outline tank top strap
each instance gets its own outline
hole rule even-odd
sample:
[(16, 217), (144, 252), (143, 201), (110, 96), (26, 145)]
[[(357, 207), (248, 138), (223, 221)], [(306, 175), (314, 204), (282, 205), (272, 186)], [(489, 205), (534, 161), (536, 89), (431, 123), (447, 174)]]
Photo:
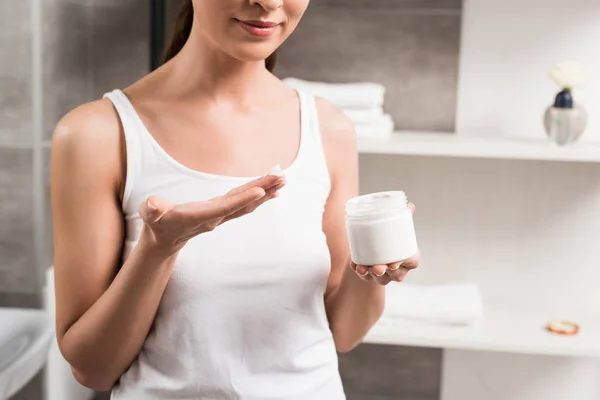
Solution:
[(127, 205), (132, 192), (134, 184), (138, 179), (140, 173), (143, 169), (144, 140), (139, 125), (140, 123), (138, 115), (133, 106), (125, 94), (121, 90), (117, 89), (111, 92), (104, 94), (103, 98), (109, 99), (112, 103), (117, 113), (121, 123), (125, 140), (126, 150), (126, 161), (127, 165), (125, 186), (122, 205), (124, 209)]
[(307, 162), (303, 163), (303, 168), (309, 171), (313, 177), (322, 181), (325, 185), (330, 186), (330, 178), (323, 146), (320, 124), (315, 96), (298, 88), (297, 90), (300, 101), (301, 113), (302, 139), (303, 156)]

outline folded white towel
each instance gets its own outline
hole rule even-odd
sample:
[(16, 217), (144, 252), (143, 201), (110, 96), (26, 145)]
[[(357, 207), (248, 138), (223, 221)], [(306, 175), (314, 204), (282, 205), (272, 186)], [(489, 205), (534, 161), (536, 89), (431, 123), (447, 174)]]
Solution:
[(370, 123), (375, 122), (384, 115), (383, 107), (374, 107), (367, 109), (343, 109), (342, 111), (356, 124), (366, 124)]
[(357, 138), (358, 137), (386, 137), (390, 135), (394, 132), (394, 122), (391, 116), (387, 114), (385, 114), (375, 119), (369, 123), (355, 123), (354, 125)]
[(303, 90), (314, 95), (328, 100), (336, 106), (343, 109), (368, 109), (376, 107), (380, 107), (384, 104), (385, 87), (381, 84), (365, 82), (361, 83), (347, 83), (337, 84), (321, 82), (307, 81), (296, 78), (286, 78), (282, 81), (289, 86), (296, 89)]
[(460, 283), (437, 285), (423, 285), (403, 283), (399, 285), (387, 285), (385, 310), (382, 319), (405, 319), (436, 324), (463, 325), (472, 325), (483, 317), (483, 304), (478, 285), (470, 283)]

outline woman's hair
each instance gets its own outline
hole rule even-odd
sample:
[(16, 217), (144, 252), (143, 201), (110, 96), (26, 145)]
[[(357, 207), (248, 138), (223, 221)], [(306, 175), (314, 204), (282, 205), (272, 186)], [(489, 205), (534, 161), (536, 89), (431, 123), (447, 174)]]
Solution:
[[(185, 0), (180, 12), (175, 23), (173, 33), (169, 44), (166, 49), (163, 60), (163, 63), (165, 63), (177, 55), (181, 50), (189, 38), (191, 31), (194, 17), (193, 0)], [(274, 70), (277, 58), (277, 53), (273, 52), (265, 61), (266, 68), (271, 72)]]

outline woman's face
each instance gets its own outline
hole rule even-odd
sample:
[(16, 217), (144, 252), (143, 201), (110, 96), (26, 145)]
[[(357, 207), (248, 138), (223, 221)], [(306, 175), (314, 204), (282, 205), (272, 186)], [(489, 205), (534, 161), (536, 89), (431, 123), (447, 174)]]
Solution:
[(193, 0), (195, 24), (201, 33), (211, 44), (234, 58), (245, 61), (257, 61), (264, 60), (277, 49), (294, 30), (309, 4), (310, 0)]

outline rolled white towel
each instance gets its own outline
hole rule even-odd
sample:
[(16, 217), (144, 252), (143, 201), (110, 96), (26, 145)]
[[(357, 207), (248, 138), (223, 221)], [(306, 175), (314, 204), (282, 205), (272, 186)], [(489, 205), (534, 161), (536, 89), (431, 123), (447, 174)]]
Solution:
[(378, 121), (384, 114), (383, 107), (372, 107), (374, 108), (362, 109), (343, 109), (342, 111), (351, 119), (353, 123), (358, 124), (365, 124)]
[(390, 135), (394, 132), (394, 122), (391, 116), (387, 114), (385, 114), (368, 123), (355, 123), (354, 125), (357, 138), (358, 137), (386, 137)]
[(293, 88), (306, 91), (314, 95), (328, 100), (336, 106), (343, 109), (368, 109), (382, 106), (384, 102), (385, 88), (382, 84), (366, 82), (358, 83), (346, 83), (338, 84), (321, 82), (307, 81), (292, 77), (283, 79), (284, 83)]
[(423, 285), (402, 283), (402, 285), (391, 285), (387, 287), (385, 310), (382, 319), (404, 319), (433, 324), (462, 325), (472, 325), (483, 317), (484, 308), (479, 288), (476, 284), (468, 283), (459, 283), (436, 285)]

